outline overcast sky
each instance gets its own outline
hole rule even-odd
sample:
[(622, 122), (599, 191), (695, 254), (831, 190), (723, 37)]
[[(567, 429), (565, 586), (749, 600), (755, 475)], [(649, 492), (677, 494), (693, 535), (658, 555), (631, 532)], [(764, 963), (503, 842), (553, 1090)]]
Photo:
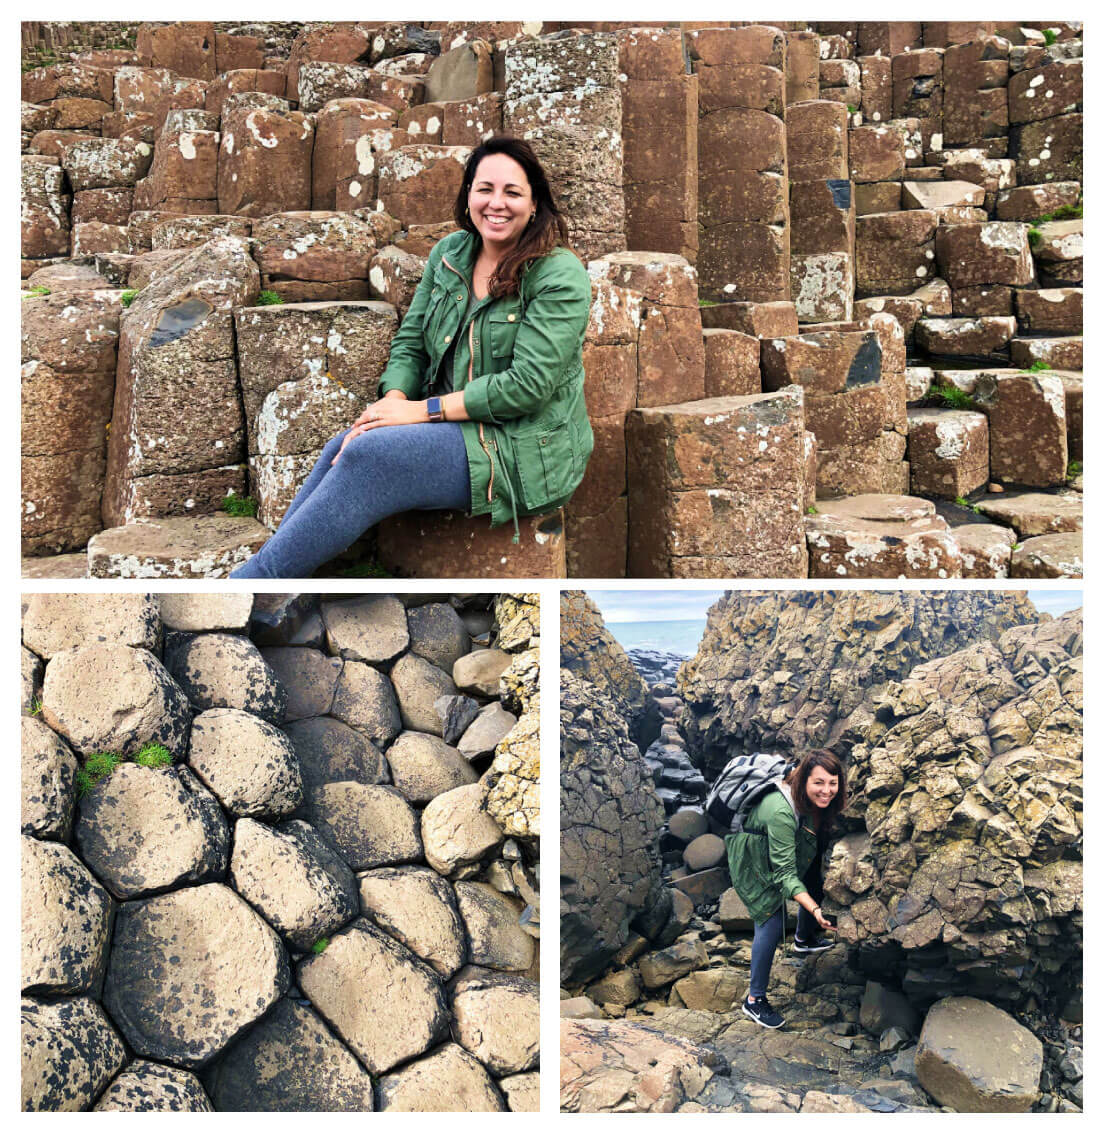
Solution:
[[(719, 598), (725, 590), (602, 590), (588, 591), (607, 623), (644, 622), (671, 620), (696, 620), (705, 619), (707, 611)], [(1082, 605), (1082, 590), (1045, 589), (1027, 591), (1038, 610), (1056, 616)]]

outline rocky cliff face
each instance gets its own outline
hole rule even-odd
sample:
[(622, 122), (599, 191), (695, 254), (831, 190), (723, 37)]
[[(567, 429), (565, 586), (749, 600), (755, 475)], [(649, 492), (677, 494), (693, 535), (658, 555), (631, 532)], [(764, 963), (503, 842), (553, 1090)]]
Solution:
[(874, 717), (876, 688), (905, 677), (918, 665), (981, 641), (993, 641), (1008, 627), (1038, 620), (1038, 615), (1024, 593), (956, 592), (740, 592), (727, 592), (709, 612), (707, 629), (696, 657), (682, 667), (677, 684), (688, 708), (680, 722), (693, 761), (711, 779), (733, 755), (748, 750), (775, 748), (797, 752), (807, 747), (851, 747)]
[(663, 885), (657, 839), (665, 814), (653, 788), (652, 778), (612, 698), (595, 685), (563, 668), (561, 675), (560, 718), (561, 847), (560, 874), (562, 908), (560, 934), (562, 984), (579, 984), (597, 975), (624, 944), (632, 923), (646, 936), (660, 929), (667, 917), (670, 896)]
[(1051, 621), (1011, 628), (996, 637), (915, 667), (907, 679), (882, 686), (871, 698), (872, 708), (851, 726), (856, 741), (850, 751), (852, 796), (848, 812), (862, 827), (833, 846), (826, 879), (827, 894), (840, 905), (839, 937), (858, 948), (861, 966), (900, 981), (909, 997), (920, 1004), (960, 991), (1025, 1009), (1037, 1001), (1065, 1008), (1080, 991), (1082, 884), (1082, 622), (1080, 610)]
[(660, 731), (660, 716), (652, 694), (622, 647), (606, 628), (599, 608), (585, 593), (565, 590), (561, 595), (561, 667), (582, 677), (606, 693), (626, 722), (631, 740), (644, 751)]

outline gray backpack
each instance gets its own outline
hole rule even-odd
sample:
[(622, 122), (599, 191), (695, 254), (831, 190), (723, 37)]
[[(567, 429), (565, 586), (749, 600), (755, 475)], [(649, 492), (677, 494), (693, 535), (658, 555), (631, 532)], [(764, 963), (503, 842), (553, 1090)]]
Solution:
[(763, 795), (780, 784), (794, 767), (780, 754), (752, 753), (737, 756), (728, 763), (709, 790), (705, 805), (705, 811), (712, 824), (728, 834), (749, 831), (744, 829), (745, 820)]

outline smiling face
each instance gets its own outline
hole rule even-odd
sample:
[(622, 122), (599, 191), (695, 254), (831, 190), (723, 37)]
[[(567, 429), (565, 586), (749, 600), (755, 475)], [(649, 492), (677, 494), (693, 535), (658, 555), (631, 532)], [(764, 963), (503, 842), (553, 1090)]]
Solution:
[(815, 766), (811, 771), (806, 783), (806, 794), (812, 804), (821, 809), (826, 809), (836, 796), (839, 786), (838, 776), (830, 774), (821, 766)]
[(477, 166), (468, 195), (468, 205), (472, 223), (482, 239), (485, 248), (503, 254), (518, 242), (535, 211), (531, 187), (523, 167), (511, 157), (499, 153), (485, 156)]

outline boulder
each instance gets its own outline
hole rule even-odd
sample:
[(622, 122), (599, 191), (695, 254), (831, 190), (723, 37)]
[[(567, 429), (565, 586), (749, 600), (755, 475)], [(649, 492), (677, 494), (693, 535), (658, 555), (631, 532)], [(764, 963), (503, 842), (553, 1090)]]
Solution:
[(289, 986), (290, 978), (285, 952), (274, 931), (231, 890), (220, 884), (208, 884), (122, 905), (117, 916), (104, 993), (105, 1006), (136, 1053), (184, 1067), (201, 1068), (270, 1008)]
[(23, 715), (21, 719), (21, 809), (20, 814), (22, 834), (44, 840), (68, 841), (72, 826), (76, 789), (77, 760), (65, 742), (40, 720)]
[(235, 825), (233, 848), (228, 877), (238, 893), (298, 951), (308, 951), (317, 940), (330, 936), (358, 914), (359, 905), (354, 874), (306, 822), (290, 821), (273, 829), (258, 821), (242, 817)]
[(977, 998), (944, 998), (933, 1005), (925, 1018), (916, 1052), (916, 1070), (921, 1086), (941, 1104), (960, 1112), (1025, 1112), (1031, 1110), (1040, 1098), (1040, 1076), (1043, 1066), (1043, 1046), (1037, 1037), (1002, 1010)]
[(218, 1060), (210, 1072), (209, 1089), (217, 1110), (248, 1112), (368, 1112), (374, 1110), (371, 1077), (341, 1041), (337, 1039), (307, 1004), (285, 997)]
[(363, 597), (338, 602), (324, 601), (321, 607), (329, 651), (345, 659), (376, 664), (382, 664), (395, 659), (409, 647), (409, 634), (404, 606), (395, 596)]
[(535, 960), (536, 950), (534, 941), (520, 924), (521, 905), (519, 901), (498, 891), (486, 884), (459, 881), (454, 885), (459, 911), (465, 923), (468, 939), (468, 960), (470, 964), (508, 972), (521, 972), (529, 970)]
[(434, 703), (439, 697), (456, 693), (456, 684), (447, 673), (422, 657), (408, 652), (398, 660), (390, 674), (405, 729), (425, 732), (441, 737), (442, 725), (434, 709)]
[(322, 954), (304, 959), (297, 970), (302, 991), (373, 1075), (382, 1074), (405, 1060), (419, 1056), (445, 1035), (449, 1017), (441, 983), (437, 975), (407, 949), (361, 918), (332, 938)]
[(724, 840), (720, 837), (710, 833), (706, 833), (693, 839), (684, 850), (684, 863), (694, 872), (699, 872), (715, 867), (725, 860), (726, 852)]
[(455, 1040), (474, 1056), (495, 1076), (527, 1071), (537, 1066), (539, 1061), (539, 999), (538, 984), (527, 979), (468, 966), (454, 979), (450, 987), (453, 1018), (452, 1029)]
[(1010, 573), (1011, 577), (1079, 578), (1083, 577), (1083, 536), (1079, 533), (1039, 535), (1016, 544), (1012, 551)]
[(421, 817), (420, 830), (423, 840), (425, 859), (441, 875), (449, 875), (462, 866), (480, 859), (504, 839), (504, 832), (497, 823), (485, 810), (485, 791), (482, 783), (476, 782), (461, 786), (434, 797), (425, 808)]
[(445, 671), (452, 670), (456, 662), (471, 650), (470, 635), (455, 609), (449, 604), (434, 602), (407, 610), (407, 618), (410, 641), (410, 650)]
[(449, 979), (465, 963), (466, 949), (465, 930), (458, 914), (453, 887), (430, 869), (419, 867), (373, 868), (359, 877), (359, 896), (363, 914), (430, 966), (444, 979)]
[(921, 1019), (904, 994), (873, 980), (868, 982), (861, 1000), (859, 1018), (861, 1027), (876, 1036), (880, 1036), (895, 1026), (912, 1035), (917, 1034)]
[(510, 734), (518, 721), (516, 716), (502, 707), (497, 701), (484, 706), (463, 732), (457, 743), (457, 749), (463, 757), (470, 761), (474, 761), (483, 756), (493, 753), (504, 739)]
[(75, 827), (75, 841), (84, 860), (117, 899), (123, 900), (152, 895), (180, 885), (218, 881), (224, 877), (229, 855), (230, 831), (218, 802), (187, 767), (148, 767), (124, 761), (80, 799)]
[(478, 776), (462, 753), (433, 735), (412, 731), (404, 731), (389, 748), (386, 755), (391, 771), (394, 786), (413, 804), (429, 802), (440, 795), (478, 781)]
[(28, 998), (21, 998), (21, 1111), (88, 1111), (110, 1080), (126, 1064), (127, 1052), (122, 1041), (99, 1005), (86, 997), (68, 998), (52, 1003)]
[(417, 814), (398, 791), (383, 785), (367, 785), (351, 781), (339, 781), (314, 787), (307, 794), (303, 808), (306, 819), (336, 850), (352, 870), (357, 872), (380, 866), (419, 862), (424, 855)]
[(125, 757), (136, 753), (150, 741), (165, 746), (178, 761), (187, 751), (192, 714), (184, 692), (157, 659), (145, 651), (120, 644), (91, 644), (59, 655), (48, 663), (42, 694), (42, 720), (66, 740), (80, 759), (98, 751), (115, 751)]
[(540, 1103), (540, 1073), (536, 1071), (518, 1074), (500, 1079), (497, 1083), (505, 1098), (509, 1111), (535, 1113), (541, 1110)]
[(307, 796), (318, 786), (334, 782), (347, 781), (370, 785), (383, 783), (389, 780), (388, 766), (383, 756), (371, 742), (347, 725), (333, 718), (319, 717), (289, 723), (284, 730), (297, 755), (304, 791)]
[(286, 692), (253, 643), (246, 638), (222, 633), (202, 633), (184, 640), (167, 651), (166, 664), (196, 707), (201, 711), (220, 708), (249, 713), (270, 724), (282, 723), (286, 707)]
[(276, 820), (290, 815), (302, 803), (302, 784), (297, 758), (292, 744), (283, 732), (255, 714), (234, 708), (217, 707), (200, 713), (194, 720), (189, 760), (191, 767), (232, 816)]
[[(394, 688), (389, 677), (362, 662), (346, 661), (338, 680), (331, 709), (332, 716), (362, 734), (367, 739), (385, 746), (392, 741), (402, 729), (402, 718)], [(436, 733), (437, 722), (431, 733)]]
[(150, 1112), (210, 1112), (215, 1110), (199, 1079), (186, 1070), (139, 1059), (134, 1061), (118, 1074), (96, 1104), (93, 1111)]
[[(228, 577), (231, 571), (252, 556), (271, 535), (256, 519), (236, 517), (222, 513), (145, 521), (104, 530), (90, 539), (87, 548), (88, 576), (99, 578), (167, 578), (203, 579)], [(238, 493), (235, 488), (227, 493)]]
[(491, 1078), (479, 1062), (457, 1044), (447, 1043), (436, 1051), (380, 1079), (377, 1086), (379, 1111), (433, 1112), (448, 1112), (459, 1110), (466, 1112), (507, 1110), (503, 1100)]
[(22, 623), (23, 643), (47, 661), (61, 653), (91, 644), (121, 644), (158, 652), (160, 644), (160, 623), (156, 594), (102, 594), (94, 603), (82, 595), (38, 593), (31, 596)]
[(66, 846), (23, 837), (21, 880), (22, 916), (21, 993), (30, 993), (98, 996), (105, 968), (114, 903), (81, 862)]
[(238, 632), (247, 630), (253, 603), (253, 595), (248, 593), (213, 594), (206, 593), (160, 593), (159, 598), (160, 617), (165, 627), (173, 630), (185, 632)]
[(261, 648), (261, 656), (287, 693), (286, 722), (328, 715), (333, 703), (336, 686), (343, 668), (343, 663), (339, 658), (328, 656), (316, 648), (298, 647)]
[(647, 953), (639, 959), (638, 968), (644, 983), (648, 989), (660, 988), (695, 970), (705, 967), (709, 960), (705, 946), (697, 941), (683, 941), (666, 949)]

